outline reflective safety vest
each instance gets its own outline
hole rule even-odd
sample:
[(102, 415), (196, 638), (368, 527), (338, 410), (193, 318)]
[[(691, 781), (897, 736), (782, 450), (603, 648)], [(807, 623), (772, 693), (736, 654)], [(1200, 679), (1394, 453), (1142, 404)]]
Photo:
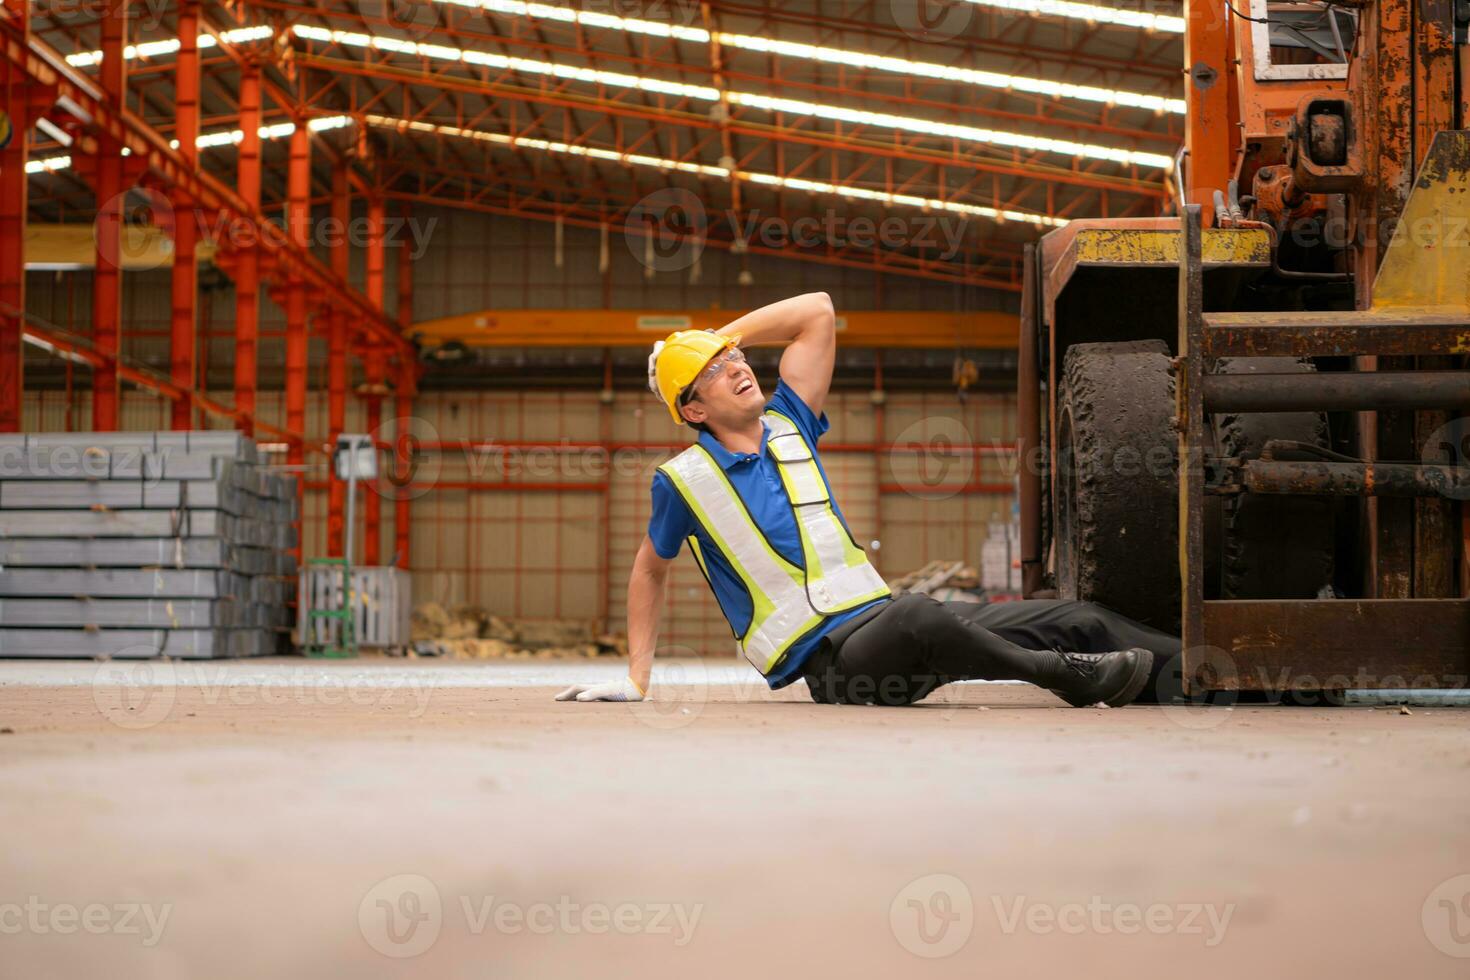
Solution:
[[(742, 581), (752, 600), (752, 619), (744, 634), (737, 637), (742, 652), (762, 674), (770, 674), (790, 647), (827, 618), (892, 594), (834, 509), (813, 451), (792, 421), (776, 411), (767, 411), (763, 417), (769, 430), (767, 448), (775, 460), (799, 530), (804, 568), (795, 566), (771, 546), (722, 469), (706, 449), (696, 444), (658, 468), (666, 474), (706, 533)], [(710, 576), (698, 538), (692, 535), (687, 539), (706, 580)]]

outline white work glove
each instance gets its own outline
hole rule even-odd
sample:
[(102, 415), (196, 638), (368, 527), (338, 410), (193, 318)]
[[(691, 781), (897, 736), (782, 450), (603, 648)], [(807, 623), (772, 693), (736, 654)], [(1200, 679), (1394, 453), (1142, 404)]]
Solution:
[(598, 701), (615, 702), (636, 702), (644, 700), (646, 694), (629, 678), (625, 677), (618, 681), (593, 685), (575, 684), (568, 687), (555, 696), (556, 701), (594, 702)]

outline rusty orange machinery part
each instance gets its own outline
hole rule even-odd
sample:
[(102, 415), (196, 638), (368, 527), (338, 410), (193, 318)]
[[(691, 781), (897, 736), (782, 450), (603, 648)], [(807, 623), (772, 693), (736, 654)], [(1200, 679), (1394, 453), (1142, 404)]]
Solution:
[[(1268, 46), (1269, 27), (1257, 21), (1268, 9), (1260, 0), (1188, 0), (1185, 45), (1187, 124), (1182, 180), (1185, 202), (1201, 204), (1206, 225), (1231, 222), (1230, 208), (1218, 215), (1216, 192), (1227, 195), (1232, 184), (1256, 199), (1251, 217), (1269, 221), (1281, 232), (1288, 224), (1326, 212), (1329, 194), (1348, 193), (1360, 197), (1354, 223), (1374, 225), (1392, 217), (1403, 206), (1415, 166), (1428, 150), (1436, 131), (1470, 126), (1470, 97), (1457, 93), (1456, 74), (1470, 70), (1470, 50), (1456, 50), (1454, 5), (1446, 0), (1338, 0), (1325, 10), (1347, 53), (1347, 64), (1278, 62), (1281, 49)], [(1371, 272), (1382, 243), (1372, 242), (1360, 271)]]

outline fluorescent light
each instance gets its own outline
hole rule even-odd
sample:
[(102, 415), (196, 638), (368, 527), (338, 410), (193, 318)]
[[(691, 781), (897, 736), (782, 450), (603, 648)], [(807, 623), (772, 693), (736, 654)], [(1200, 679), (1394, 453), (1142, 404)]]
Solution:
[[(177, 38), (127, 45), (124, 49), (124, 60), (158, 57), (176, 53), (181, 45)], [(228, 44), (241, 44), (274, 37), (275, 31), (269, 24), (222, 32), (221, 37)], [(80, 68), (91, 67), (101, 63), (103, 56), (99, 49), (67, 55), (66, 60), (69, 65)], [(202, 50), (214, 47), (218, 44), (214, 36), (206, 33), (200, 33), (197, 38), (197, 47)]]
[(1185, 100), (1114, 89), (1080, 85), (1045, 79), (943, 65), (754, 36), (720, 33), (718, 37), (722, 45), (760, 52), (862, 68), (884, 70), (899, 74), (913, 75), (992, 88), (1112, 105), (1121, 105), (1162, 113), (1184, 114)]
[(25, 169), (27, 174), (36, 174), (44, 172), (52, 172), (70, 167), (72, 162), (71, 157), (67, 155), (62, 155), (31, 160), (26, 161)]
[(1185, 28), (1184, 18), (1169, 15), (1153, 14), (1068, 0), (964, 0), (972, 4), (1024, 13), (1058, 17), (1168, 33), (1183, 33)]
[(64, 148), (70, 147), (74, 141), (71, 135), (53, 123), (44, 115), (35, 120), (36, 127)]
[[(1140, 167), (1170, 169), (1174, 162), (1170, 156), (1096, 144), (1029, 135), (803, 101), (726, 90), (725, 99), (731, 103), (765, 111), (807, 116), (1026, 150), (1103, 160)], [(720, 93), (712, 87), (698, 86), (488, 53), (301, 25), (293, 25), (294, 34), (309, 40), (389, 51), (469, 64), (536, 73), (619, 88), (632, 88), (713, 102), (720, 101)]]
[[(543, 140), (435, 123), (368, 114), (363, 117), (367, 124), (381, 128), (459, 138), (506, 146), (517, 149), (533, 149), (555, 154), (586, 157), (665, 171), (679, 171), (723, 179), (733, 175), (727, 168), (643, 155), (623, 154), (600, 148)], [(1032, 212), (1008, 210), (912, 195), (896, 194), (865, 188), (844, 186), (759, 172), (737, 170), (732, 173), (738, 179), (766, 186), (911, 207), (928, 211), (936, 210), (1002, 221), (1010, 220), (1054, 227), (1065, 225), (1068, 220)]]
[[(980, 70), (758, 36), (721, 32), (715, 35), (723, 46), (796, 59), (845, 65), (900, 74), (1115, 106), (1125, 106), (1161, 113), (1184, 114), (1184, 100), (1120, 89), (1070, 84), (1049, 79)], [(697, 44), (710, 44), (711, 33), (704, 29), (516, 0), (434, 0), (439, 3), (502, 14), (674, 39)], [(974, 4), (1029, 13), (1040, 13), (1164, 32), (1183, 32), (1183, 19), (1060, 0), (967, 0)], [(458, 49), (442, 46), (296, 25), (298, 36), (457, 60)], [(173, 38), (126, 47), (126, 58), (157, 57), (177, 52), (180, 43)], [(227, 43), (245, 43), (273, 36), (273, 29), (267, 25), (222, 33)], [(101, 62), (100, 50), (70, 54), (66, 61), (75, 67), (91, 67)], [(469, 62), (500, 68), (515, 67), (509, 57), (464, 53), (487, 59)], [(214, 36), (202, 33), (197, 40), (201, 49), (215, 46)], [(535, 71), (534, 61), (519, 70)]]
[[(803, 60), (825, 62), (976, 85), (1179, 114), (1186, 112), (1183, 100), (1121, 90), (1065, 84), (1046, 79), (969, 69), (851, 50), (720, 31), (714, 36), (725, 46)], [(558, 21), (582, 26), (672, 38), (693, 43), (708, 44), (712, 38), (708, 30), (516, 0), (435, 0), (435, 2), (485, 10), (506, 15)], [(1088, 20), (1159, 30), (1183, 30), (1183, 19), (1076, 3), (1032, 3), (1015, 0), (1014, 9), (1028, 11), (1034, 6), (1069, 17), (1073, 8), (1093, 12)], [(999, 1), (994, 6), (1013, 6)]]
[(465, 49), (356, 32), (332, 30), (297, 24), (291, 29), (299, 37), (321, 42), (361, 47), (503, 70), (512, 70), (619, 88), (631, 88), (663, 94), (713, 101), (719, 100), (719, 93), (715, 88), (661, 80), (639, 76)]
[(48, 353), (77, 364), (86, 365), (90, 363), (86, 358), (71, 350), (55, 346), (51, 342), (24, 331), (22, 337), (25, 342)]
[(732, 91), (725, 94), (728, 102), (777, 113), (804, 115), (861, 125), (895, 129), (923, 134), (1036, 151), (1083, 157), (1151, 168), (1171, 169), (1174, 161), (1169, 156), (1100, 145), (993, 130), (959, 124), (939, 122), (829, 105)]
[[(243, 138), (243, 130), (236, 129), (202, 134), (196, 139), (196, 147), (206, 149), (239, 144)], [(69, 168), (72, 162), (70, 155), (27, 161), (27, 174)], [(308, 123), (308, 128), (313, 131), (322, 131), (341, 128), (353, 123), (351, 116), (314, 117)], [(258, 131), (261, 139), (274, 140), (289, 137), (295, 130), (294, 123), (287, 122), (261, 126)], [(180, 146), (178, 139), (171, 139), (170, 146), (176, 149)], [(124, 147), (122, 155), (129, 155), (131, 151)]]

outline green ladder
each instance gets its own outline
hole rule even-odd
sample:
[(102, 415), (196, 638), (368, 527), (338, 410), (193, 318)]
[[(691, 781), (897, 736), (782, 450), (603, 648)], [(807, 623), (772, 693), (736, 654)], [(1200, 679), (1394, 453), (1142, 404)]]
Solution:
[[(313, 603), (307, 609), (306, 635), (303, 639), (306, 656), (321, 658), (344, 658), (355, 657), (359, 654), (354, 627), (350, 564), (346, 558), (312, 558), (308, 564), (314, 567), (341, 567), (341, 578), (340, 604), (332, 608), (317, 608), (308, 589), (307, 601)], [(339, 645), (329, 645), (320, 637), (330, 631), (324, 628), (318, 631), (316, 624), (323, 621), (323, 627), (332, 620), (340, 621)]]

